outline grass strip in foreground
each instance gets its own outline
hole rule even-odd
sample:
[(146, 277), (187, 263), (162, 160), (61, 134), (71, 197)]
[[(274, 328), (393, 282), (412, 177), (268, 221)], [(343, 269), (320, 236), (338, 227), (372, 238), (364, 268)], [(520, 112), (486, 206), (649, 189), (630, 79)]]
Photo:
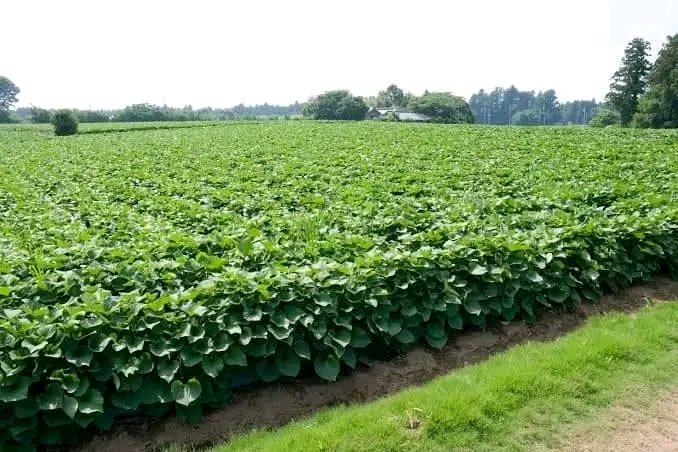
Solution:
[(220, 451), (270, 450), (283, 451), (314, 450), (380, 450), (523, 449), (554, 444), (570, 424), (592, 418), (597, 411), (618, 399), (643, 393), (649, 394), (678, 383), (678, 301), (648, 307), (637, 313), (606, 315), (590, 319), (581, 329), (554, 342), (525, 344), (484, 362), (439, 378), (428, 384), (367, 405), (335, 408), (279, 430), (254, 432), (237, 438), (228, 444), (214, 449)]

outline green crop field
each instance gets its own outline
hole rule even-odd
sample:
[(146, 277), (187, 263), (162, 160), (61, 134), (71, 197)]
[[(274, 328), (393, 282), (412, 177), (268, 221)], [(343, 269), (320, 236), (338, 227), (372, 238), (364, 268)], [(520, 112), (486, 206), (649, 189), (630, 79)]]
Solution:
[(233, 387), (254, 380), (271, 381), (313, 372), (329, 381), (372, 355), (422, 341), (439, 349), (459, 330), (520, 318), (531, 320), (543, 309), (565, 309), (664, 271), (678, 277), (678, 132), (574, 128), (475, 127), (376, 123), (319, 123), (282, 121), (265, 124), (231, 124), (206, 127), (119, 131), (55, 138), (29, 127), (7, 127), (0, 130), (0, 444), (58, 444), (77, 439), (86, 427), (109, 429), (115, 418), (129, 414), (157, 416), (173, 409), (182, 419), (197, 420), (204, 408), (226, 403)]

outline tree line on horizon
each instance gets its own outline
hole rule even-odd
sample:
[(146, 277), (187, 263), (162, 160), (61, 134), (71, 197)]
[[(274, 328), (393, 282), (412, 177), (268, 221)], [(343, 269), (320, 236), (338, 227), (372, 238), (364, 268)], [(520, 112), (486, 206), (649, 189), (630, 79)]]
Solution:
[[(296, 102), (288, 105), (272, 105), (267, 103), (248, 106), (240, 104), (230, 108), (216, 108), (208, 107), (195, 109), (190, 105), (178, 108), (165, 105), (161, 106), (148, 103), (133, 104), (122, 109), (112, 109), (92, 110), (74, 109), (70, 110), (79, 123), (112, 122), (135, 122), (192, 121), (218, 121), (238, 119), (256, 119), (263, 116), (288, 116), (301, 115), (304, 104)], [(47, 109), (34, 106), (30, 107), (20, 107), (11, 112), (15, 122), (50, 123), (51, 116), (60, 109)]]
[[(364, 97), (354, 96), (347, 90), (328, 91), (310, 98), (307, 102), (284, 105), (265, 104), (248, 106), (242, 104), (229, 108), (209, 108), (194, 109), (190, 106), (179, 108), (144, 103), (131, 105), (119, 110), (69, 110), (75, 120), (81, 122), (212, 121), (269, 117), (294, 117), (302, 115), (308, 118), (326, 120), (362, 120), (370, 107), (409, 111), (426, 115), (434, 122), (526, 125), (587, 124), (601, 126), (613, 125), (660, 128), (678, 127), (678, 34), (668, 36), (653, 65), (649, 61), (650, 43), (640, 38), (633, 39), (626, 48), (619, 69), (613, 74), (609, 92), (600, 104), (594, 99), (559, 103), (555, 89), (537, 92), (520, 90), (513, 85), (508, 88), (498, 87), (489, 92), (482, 89), (466, 100), (449, 92), (425, 92), (419, 97), (392, 84), (375, 96)], [(58, 111), (34, 107), (12, 108), (21, 90), (7, 77), (0, 76), (0, 122), (20, 122), (49, 123)]]

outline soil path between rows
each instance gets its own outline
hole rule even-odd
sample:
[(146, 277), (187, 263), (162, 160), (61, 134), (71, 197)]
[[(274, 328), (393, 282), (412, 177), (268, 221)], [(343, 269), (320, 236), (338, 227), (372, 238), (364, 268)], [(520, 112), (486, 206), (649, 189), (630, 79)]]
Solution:
[(514, 345), (530, 341), (550, 340), (563, 335), (581, 325), (587, 317), (600, 313), (616, 311), (631, 312), (655, 300), (678, 299), (678, 282), (658, 276), (654, 281), (633, 287), (617, 294), (604, 296), (597, 304), (582, 304), (577, 311), (569, 313), (547, 312), (534, 324), (528, 325), (519, 321), (484, 331), (468, 331), (456, 336), (440, 351), (419, 347), (392, 361), (375, 363), (369, 367), (363, 367), (331, 384), (315, 378), (300, 379), (292, 383), (279, 383), (234, 392), (233, 403), (204, 415), (197, 426), (186, 425), (174, 417), (167, 417), (153, 423), (119, 426), (112, 433), (95, 437), (80, 450), (90, 452), (111, 452), (152, 450), (170, 443), (188, 447), (203, 446), (227, 441), (233, 435), (254, 428), (277, 427), (308, 416), (328, 406), (370, 401), (412, 386), (419, 385), (457, 368), (483, 360)]
[(618, 403), (607, 409), (599, 415), (595, 423), (582, 429), (577, 429), (562, 440), (570, 445), (557, 449), (564, 452), (632, 452), (639, 451), (672, 452), (678, 451), (678, 391), (671, 392), (657, 395), (657, 399), (651, 405), (642, 407), (631, 407)]

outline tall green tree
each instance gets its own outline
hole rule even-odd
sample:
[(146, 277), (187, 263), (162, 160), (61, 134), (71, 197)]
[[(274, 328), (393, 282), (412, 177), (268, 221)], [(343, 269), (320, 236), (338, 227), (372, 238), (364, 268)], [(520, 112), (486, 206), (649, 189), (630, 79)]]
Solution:
[(13, 104), (17, 102), (17, 96), (20, 92), (20, 90), (11, 80), (4, 76), (0, 76), (0, 123), (10, 121), (9, 111)]
[(558, 123), (561, 119), (561, 113), (559, 108), (559, 104), (556, 93), (554, 89), (550, 89), (543, 92), (539, 92), (535, 99), (535, 104), (534, 109), (539, 112), (539, 118), (538, 123), (545, 125)]
[(647, 84), (647, 78), (651, 65), (648, 59), (650, 48), (650, 43), (640, 38), (634, 38), (627, 46), (619, 69), (614, 73), (610, 87), (610, 91), (607, 95), (607, 99), (614, 108), (620, 113), (621, 123), (624, 127), (629, 124), (637, 110), (639, 97), (644, 91)]
[(667, 36), (667, 41), (659, 52), (656, 60), (648, 77), (648, 89), (639, 100), (638, 112), (634, 118), (634, 124), (643, 127), (669, 127), (673, 128), (678, 127), (678, 34)]
[(398, 108), (406, 106), (406, 96), (403, 90), (396, 85), (391, 83), (384, 91), (379, 91), (376, 101), (378, 107), (394, 107)]

